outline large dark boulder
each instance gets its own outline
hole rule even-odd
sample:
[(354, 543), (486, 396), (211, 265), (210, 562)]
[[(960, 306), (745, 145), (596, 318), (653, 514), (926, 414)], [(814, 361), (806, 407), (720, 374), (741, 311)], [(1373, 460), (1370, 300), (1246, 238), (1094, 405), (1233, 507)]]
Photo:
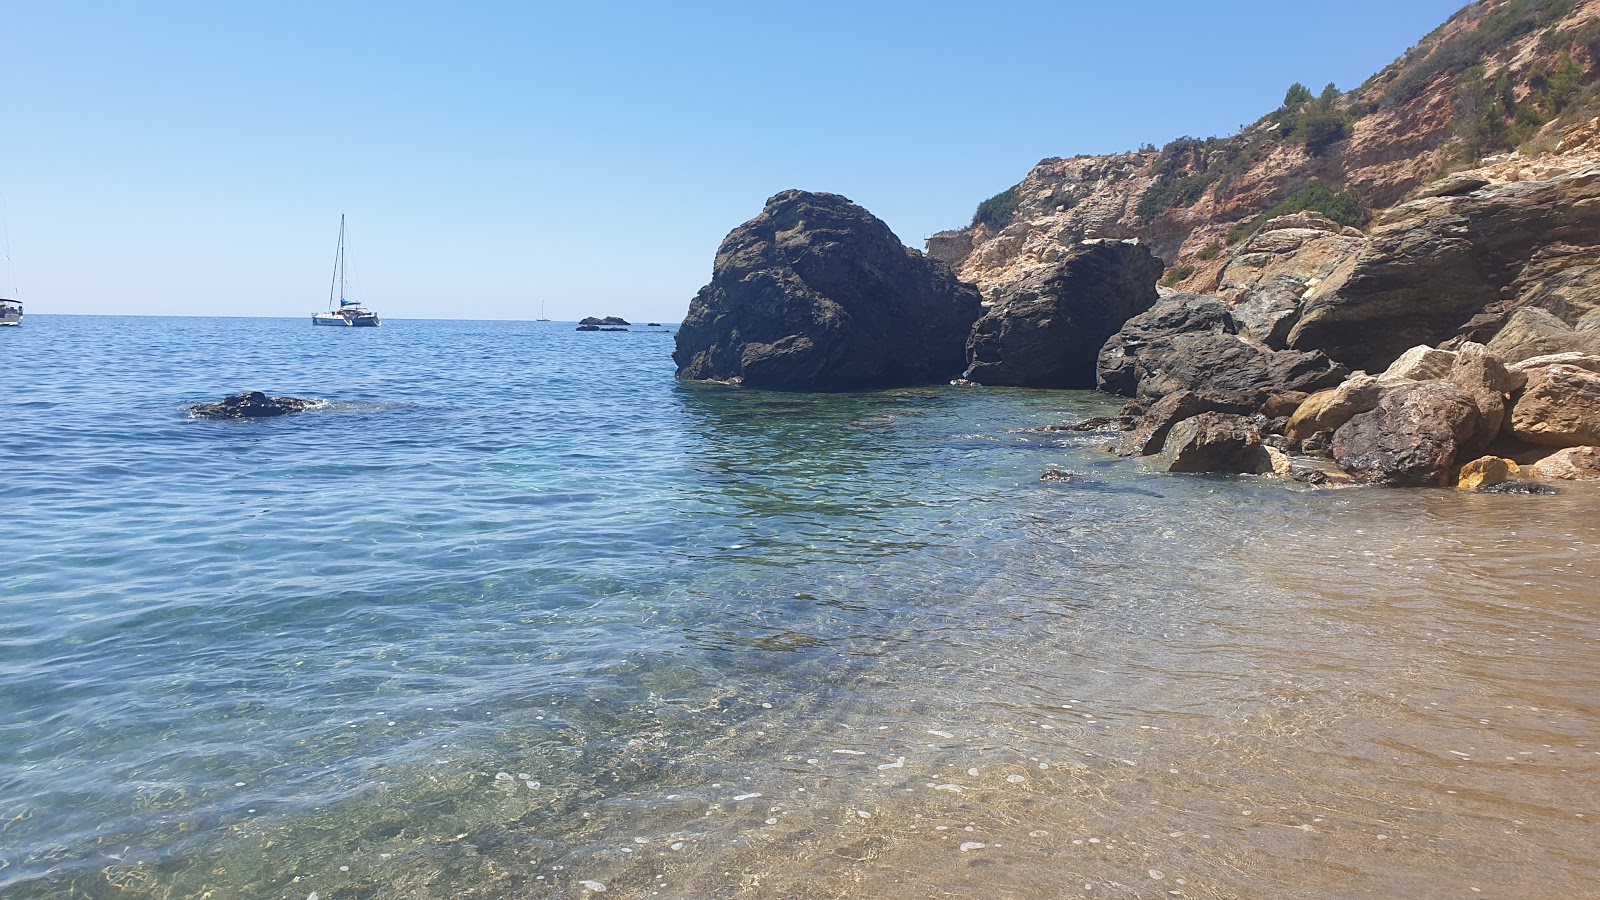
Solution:
[(1444, 379), (1407, 383), (1385, 393), (1375, 408), (1352, 418), (1335, 432), (1332, 449), (1336, 463), (1359, 480), (1399, 487), (1444, 486), (1452, 483), (1453, 467), (1459, 454), (1473, 439), (1479, 429), (1481, 417), (1471, 395), (1457, 385)]
[(600, 318), (590, 316), (582, 319), (579, 324), (589, 326), (629, 326), (631, 323), (621, 317), (611, 316)]
[(877, 388), (938, 382), (958, 376), (965, 367), (966, 336), (982, 311), (979, 292), (956, 279), (945, 266), (905, 247), (883, 222), (842, 196), (791, 190), (772, 196), (759, 216), (733, 230), (718, 249), (711, 282), (698, 292), (676, 336), (675, 362), (681, 379), (719, 381), (780, 390), (827, 391)]
[(302, 411), (320, 405), (321, 401), (310, 399), (290, 397), (269, 397), (258, 390), (230, 396), (217, 403), (192, 405), (189, 410), (191, 416), (198, 418), (223, 419), (253, 419), (279, 416)]
[(1143, 414), (1122, 437), (1116, 452), (1124, 456), (1149, 456), (1161, 451), (1172, 428), (1180, 422), (1206, 412), (1245, 413), (1255, 411), (1249, 403), (1201, 395), (1189, 390), (1180, 390), (1162, 397)]
[(1340, 362), (1370, 371), (1380, 371), (1411, 346), (1440, 344), (1470, 325), (1476, 332), (1485, 309), (1545, 308), (1564, 321), (1600, 306), (1600, 269), (1582, 263), (1600, 259), (1600, 165), (1570, 174), (1546, 180), (1482, 186), (1467, 195), (1420, 198), (1385, 211), (1370, 232), (1371, 239), (1349, 270), (1317, 286), (1287, 338), (1290, 348), (1323, 350)]
[(1054, 266), (1001, 289), (993, 298), (994, 307), (977, 322), (967, 343), (968, 367), (965, 378), (982, 384), (1050, 388), (1092, 389), (1096, 383), (1096, 359), (1101, 347), (1128, 319), (1149, 309), (1159, 299), (1155, 285), (1164, 267), (1161, 260), (1140, 244), (1118, 241), (1093, 241), (1078, 244)]
[(1183, 390), (1263, 405), (1274, 394), (1313, 392), (1340, 384), (1349, 371), (1320, 352), (1277, 351), (1238, 335), (1238, 326), (1221, 298), (1178, 293), (1163, 300), (1147, 312), (1131, 319), (1103, 346), (1098, 359), (1099, 389), (1115, 394), (1152, 399)]

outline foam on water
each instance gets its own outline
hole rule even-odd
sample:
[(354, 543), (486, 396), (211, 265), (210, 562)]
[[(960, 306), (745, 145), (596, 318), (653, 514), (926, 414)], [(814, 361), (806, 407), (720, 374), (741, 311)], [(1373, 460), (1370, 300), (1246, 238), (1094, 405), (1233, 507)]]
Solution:
[[(1091, 395), (939, 388), (865, 395), (792, 396), (675, 385), (662, 333), (577, 334), (552, 323), (393, 322), (374, 330), (312, 329), (299, 320), (37, 318), (5, 339), (0, 441), (0, 895), (442, 897), (467, 884), (481, 896), (1059, 896), (1067, 884), (1100, 896), (1191, 896), (1407, 895), (1580, 896), (1600, 890), (1593, 844), (1600, 783), (1600, 610), (1595, 603), (1600, 497), (1579, 488), (1552, 498), (1364, 490), (1293, 493), (1255, 479), (1161, 478), (1095, 450), (1096, 437), (1042, 429), (1108, 409)], [(329, 399), (328, 410), (252, 424), (189, 421), (183, 408), (245, 389)]]

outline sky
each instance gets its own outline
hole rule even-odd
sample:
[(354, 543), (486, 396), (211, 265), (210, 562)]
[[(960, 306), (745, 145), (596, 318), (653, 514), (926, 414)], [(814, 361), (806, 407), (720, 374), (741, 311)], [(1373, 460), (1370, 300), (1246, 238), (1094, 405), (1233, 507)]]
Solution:
[(1017, 182), (1042, 158), (1129, 150), (1179, 137), (1229, 134), (1278, 106), (1291, 82), (1354, 88), (1458, 10), (1463, 0), (1343, 0), (1339, 3), (1225, 2), (914, 2), (434, 3), (0, 2), (0, 41), (6, 68), (0, 115), (0, 180), (14, 284), (29, 313), (302, 316), (326, 307), (340, 214), (348, 216), (352, 296), (390, 318), (576, 319), (589, 314), (676, 323), (706, 281), (721, 238), (788, 187), (840, 193), (868, 208), (914, 248), (935, 231), (967, 224), (977, 203)]

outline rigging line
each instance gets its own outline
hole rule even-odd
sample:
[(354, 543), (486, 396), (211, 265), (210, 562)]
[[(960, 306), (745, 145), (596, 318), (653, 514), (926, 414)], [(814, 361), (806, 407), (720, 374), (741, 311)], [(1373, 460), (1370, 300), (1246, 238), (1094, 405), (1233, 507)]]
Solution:
[(9, 240), (9, 220), (8, 209), (4, 195), (0, 193), (0, 250), (4, 255), (7, 273), (7, 286), (12, 298), (18, 297), (19, 293), (15, 279), (14, 267)]

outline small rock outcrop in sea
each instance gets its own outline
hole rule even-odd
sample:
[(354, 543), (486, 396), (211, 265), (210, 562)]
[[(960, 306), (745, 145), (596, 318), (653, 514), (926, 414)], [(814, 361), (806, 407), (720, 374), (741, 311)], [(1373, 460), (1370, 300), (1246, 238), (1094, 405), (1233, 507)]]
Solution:
[(306, 410), (319, 405), (321, 401), (310, 399), (290, 397), (270, 397), (259, 391), (251, 391), (230, 396), (217, 403), (193, 405), (189, 410), (191, 416), (199, 418), (222, 419), (253, 419), (279, 416)]
[(771, 197), (761, 214), (730, 232), (717, 252), (711, 282), (699, 291), (676, 335), (674, 358), (681, 379), (738, 383), (750, 387), (800, 391), (838, 391), (934, 383), (957, 377), (966, 366), (966, 339), (982, 310), (977, 290), (960, 282), (941, 264), (905, 247), (882, 221), (840, 195), (789, 190)]
[(1157, 398), (1183, 389), (1211, 396), (1243, 399), (1263, 403), (1273, 394), (1314, 391), (1340, 384), (1348, 371), (1319, 352), (1276, 351), (1238, 335), (1238, 326), (1226, 303), (1217, 297), (1177, 293), (1160, 301), (1150, 310), (1129, 320), (1102, 348), (1098, 358), (1098, 386), (1106, 392), (1130, 397)]
[(580, 325), (606, 326), (629, 326), (631, 323), (621, 317), (611, 316), (600, 318), (590, 316), (580, 320)]
[(1000, 290), (992, 297), (993, 307), (974, 326), (967, 344), (968, 369), (964, 377), (979, 384), (1047, 388), (1093, 389), (1096, 382), (1096, 359), (1102, 345), (1132, 317), (1148, 310), (1159, 299), (1155, 285), (1164, 263), (1137, 242), (1095, 241), (1078, 244), (1054, 264)]

